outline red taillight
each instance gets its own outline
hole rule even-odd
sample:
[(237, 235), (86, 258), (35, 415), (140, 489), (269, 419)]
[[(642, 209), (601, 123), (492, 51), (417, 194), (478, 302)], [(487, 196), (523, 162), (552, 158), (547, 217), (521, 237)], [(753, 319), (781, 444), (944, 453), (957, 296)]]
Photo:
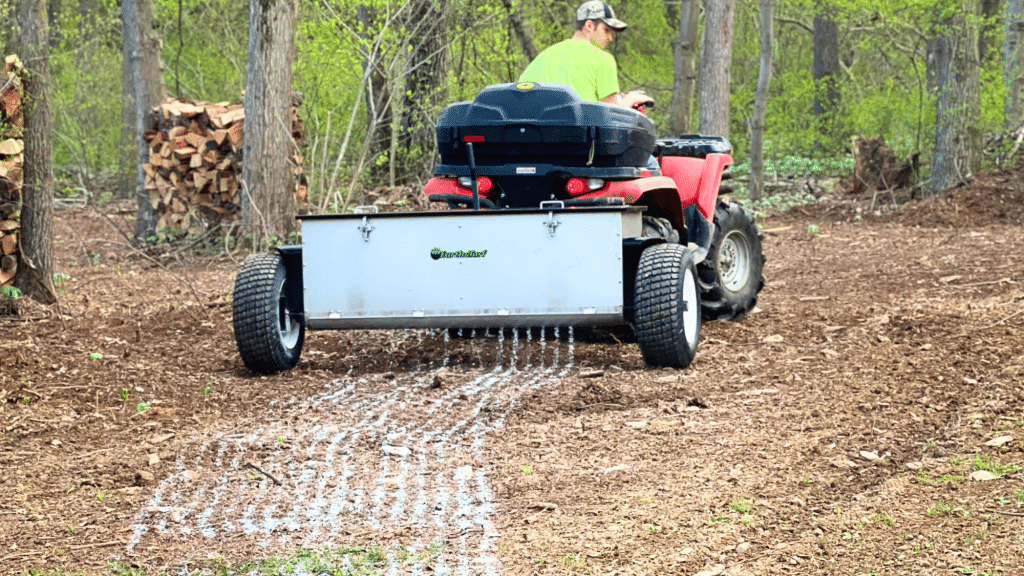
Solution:
[[(491, 179), (485, 176), (477, 177), (477, 187), (479, 195), (486, 195), (493, 187), (493, 183)], [(471, 191), (472, 189), (472, 180), (468, 177), (462, 177), (458, 179), (459, 186)]]
[(485, 142), (485, 137), (480, 135), (468, 135), (464, 137), (464, 142), (474, 142), (472, 143), (481, 142)]
[(578, 178), (571, 178), (566, 184), (566, 191), (571, 195), (578, 195), (587, 192), (589, 189), (588, 181), (586, 179)]

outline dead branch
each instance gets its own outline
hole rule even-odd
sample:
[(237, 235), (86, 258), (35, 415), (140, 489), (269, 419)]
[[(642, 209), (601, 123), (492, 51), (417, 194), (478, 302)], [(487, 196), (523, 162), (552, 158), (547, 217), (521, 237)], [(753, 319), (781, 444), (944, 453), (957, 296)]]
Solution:
[(278, 486), (283, 486), (282, 482), (277, 479), (272, 475), (253, 463), (247, 462), (244, 466), (254, 470), (265, 476), (275, 483)]

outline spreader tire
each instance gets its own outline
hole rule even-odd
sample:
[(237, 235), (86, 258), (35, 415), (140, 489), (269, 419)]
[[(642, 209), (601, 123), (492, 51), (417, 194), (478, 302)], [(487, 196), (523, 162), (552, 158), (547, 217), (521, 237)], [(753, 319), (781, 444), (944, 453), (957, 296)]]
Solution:
[(702, 315), (704, 320), (740, 320), (756, 306), (758, 295), (764, 284), (763, 274), (764, 258), (762, 247), (762, 235), (755, 225), (754, 218), (737, 202), (719, 201), (715, 210), (714, 235), (707, 256), (697, 267), (701, 289)]
[(641, 255), (636, 276), (635, 293), (635, 316), (634, 325), (640, 349), (646, 364), (657, 367), (686, 368), (694, 359), (698, 348), (701, 319), (700, 300), (696, 277), (697, 273), (692, 253), (682, 246), (675, 244), (658, 244), (646, 248)]
[(297, 364), (304, 341), (305, 326), (301, 310), (291, 310), (285, 296), (285, 286), (288, 281), (283, 260), (278, 254), (254, 254), (247, 259), (236, 279), (232, 305), (234, 334), (237, 346), (245, 366), (254, 373), (271, 374), (291, 369)]

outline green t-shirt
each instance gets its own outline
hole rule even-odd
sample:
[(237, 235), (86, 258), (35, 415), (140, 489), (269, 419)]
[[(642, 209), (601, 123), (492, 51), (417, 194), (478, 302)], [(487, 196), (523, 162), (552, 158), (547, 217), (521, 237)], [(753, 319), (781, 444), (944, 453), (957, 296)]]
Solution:
[(619, 92), (616, 61), (612, 55), (584, 40), (568, 39), (551, 46), (538, 55), (524, 71), (519, 78), (520, 82), (555, 83), (569, 85), (584, 101), (597, 102), (608, 96)]

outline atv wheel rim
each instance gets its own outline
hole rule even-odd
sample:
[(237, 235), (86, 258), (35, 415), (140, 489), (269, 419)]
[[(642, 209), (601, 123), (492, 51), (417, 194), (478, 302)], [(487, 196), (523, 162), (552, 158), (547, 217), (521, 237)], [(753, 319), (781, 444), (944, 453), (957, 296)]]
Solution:
[(736, 292), (742, 289), (748, 282), (750, 271), (750, 248), (745, 235), (739, 231), (732, 231), (723, 238), (719, 248), (717, 263), (717, 269), (724, 288), (732, 292)]
[(278, 330), (281, 343), (287, 349), (292, 349), (297, 345), (300, 333), (300, 324), (294, 320), (291, 310), (288, 307), (284, 289), (284, 284), (283, 280), (278, 291), (279, 295), (278, 318)]
[(683, 318), (683, 325), (684, 335), (691, 350), (695, 349), (697, 345), (697, 334), (700, 311), (700, 307), (698, 303), (696, 283), (691, 270), (687, 268), (684, 273), (682, 294), (684, 303)]

